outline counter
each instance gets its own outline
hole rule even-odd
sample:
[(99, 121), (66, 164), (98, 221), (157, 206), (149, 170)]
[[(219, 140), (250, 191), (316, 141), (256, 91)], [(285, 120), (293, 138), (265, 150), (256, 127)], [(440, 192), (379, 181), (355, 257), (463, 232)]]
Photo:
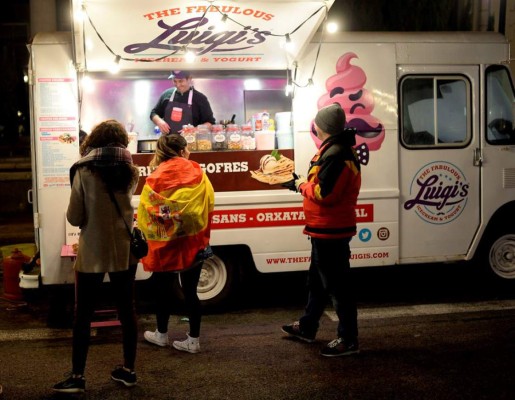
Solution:
[[(262, 158), (271, 154), (273, 150), (255, 150), (249, 151), (244, 150), (240, 151), (225, 151), (191, 152), (190, 159), (199, 163), (206, 172), (216, 192), (256, 190), (285, 189), (279, 184), (270, 184), (259, 181), (252, 177), (251, 171), (260, 171)], [(133, 161), (140, 169), (140, 180), (135, 194), (139, 196), (145, 182), (145, 177), (149, 175), (151, 171), (149, 165), (150, 162), (153, 157), (152, 153), (138, 153), (133, 155)], [(293, 149), (276, 150), (280, 156), (285, 158), (290, 162), (288, 164), (293, 172), (293, 165), (294, 153)]]

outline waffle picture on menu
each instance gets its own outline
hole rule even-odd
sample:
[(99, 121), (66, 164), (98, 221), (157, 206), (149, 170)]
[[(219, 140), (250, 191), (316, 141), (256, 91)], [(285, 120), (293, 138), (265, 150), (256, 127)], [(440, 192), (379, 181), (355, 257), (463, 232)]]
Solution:
[(292, 179), (292, 174), (294, 170), (294, 161), (282, 155), (277, 153), (278, 154), (265, 155), (260, 160), (260, 169), (250, 172), (252, 177), (258, 181), (272, 185), (284, 183)]

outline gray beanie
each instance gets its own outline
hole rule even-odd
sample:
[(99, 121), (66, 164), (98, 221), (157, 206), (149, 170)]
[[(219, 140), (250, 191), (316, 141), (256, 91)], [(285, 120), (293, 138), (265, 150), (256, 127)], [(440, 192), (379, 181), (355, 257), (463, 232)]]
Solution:
[(338, 103), (334, 103), (319, 110), (315, 118), (315, 122), (318, 127), (323, 131), (331, 135), (338, 134), (343, 132), (346, 120), (345, 113), (341, 107)]

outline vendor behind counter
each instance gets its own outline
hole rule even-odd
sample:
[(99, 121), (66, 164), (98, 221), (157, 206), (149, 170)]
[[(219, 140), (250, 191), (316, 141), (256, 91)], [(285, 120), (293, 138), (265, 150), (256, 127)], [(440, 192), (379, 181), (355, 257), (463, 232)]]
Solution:
[(159, 128), (163, 134), (176, 133), (180, 133), (183, 126), (189, 124), (195, 126), (202, 124), (210, 127), (215, 121), (209, 101), (205, 95), (195, 89), (192, 84), (192, 77), (190, 71), (173, 71), (169, 77), (174, 83), (174, 87), (166, 90), (162, 93), (157, 103), (151, 111), (150, 118)]

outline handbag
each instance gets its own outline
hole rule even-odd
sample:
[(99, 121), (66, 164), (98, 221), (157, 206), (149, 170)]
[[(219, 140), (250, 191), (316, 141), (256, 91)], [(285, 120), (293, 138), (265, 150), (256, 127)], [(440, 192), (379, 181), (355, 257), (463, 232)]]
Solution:
[(124, 222), (130, 239), (130, 250), (133, 256), (139, 259), (145, 257), (148, 253), (148, 244), (145, 236), (143, 232), (138, 228), (134, 227), (132, 233), (126, 222), (122, 215), (121, 211), (117, 202), (111, 190), (109, 190), (109, 194), (111, 199), (114, 203), (118, 213)]
[(130, 251), (136, 258), (140, 259), (144, 257), (148, 254), (148, 244), (146, 240), (145, 236), (142, 231), (138, 228), (134, 227), (131, 237), (130, 246)]

